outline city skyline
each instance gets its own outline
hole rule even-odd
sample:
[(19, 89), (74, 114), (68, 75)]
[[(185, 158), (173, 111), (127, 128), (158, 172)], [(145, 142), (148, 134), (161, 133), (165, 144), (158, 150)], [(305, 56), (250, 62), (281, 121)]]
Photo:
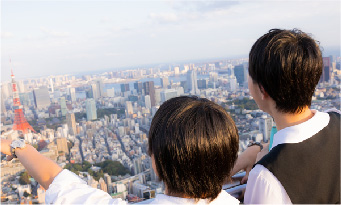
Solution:
[(139, 2), (105, 1), (98, 2), (92, 1), (85, 2), (77, 1), (66, 2), (60, 1), (1, 1), (1, 27), (1, 82), (10, 80), (10, 67), (9, 58), (11, 58), (14, 71), (18, 79), (52, 75), (85, 73), (89, 72), (121, 69), (152, 64), (192, 61), (202, 59), (215, 59), (247, 57), (252, 44), (258, 37), (272, 28), (281, 28), (288, 29), (297, 28), (312, 34), (314, 38), (320, 42), (324, 56), (340, 54), (340, 1), (251, 1), (217, 1), (213, 2), (203, 1), (184, 2), (180, 1), (164, 1), (160, 2), (148, 1)]

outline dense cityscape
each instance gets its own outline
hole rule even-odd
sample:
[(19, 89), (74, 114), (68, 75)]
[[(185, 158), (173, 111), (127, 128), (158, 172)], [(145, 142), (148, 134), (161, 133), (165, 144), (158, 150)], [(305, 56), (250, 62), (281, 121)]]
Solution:
[[(249, 94), (248, 86), (248, 58), (242, 59), (226, 59), (209, 62), (166, 65), (122, 71), (109, 71), (104, 73), (78, 76), (74, 75), (66, 75), (50, 76), (32, 79), (15, 79), (15, 67), (12, 72), (12, 81), (1, 82), (1, 137), (13, 140), (21, 138), (33, 145), (41, 154), (55, 161), (62, 167), (70, 170), (86, 181), (89, 186), (108, 192), (114, 198), (120, 198), (132, 203), (155, 197), (156, 194), (164, 192), (164, 187), (151, 167), (151, 160), (147, 153), (148, 133), (152, 119), (161, 104), (171, 98), (183, 95), (194, 95), (208, 99), (224, 107), (230, 114), (236, 123), (240, 138), (239, 152), (243, 151), (251, 140), (259, 142), (268, 142), (272, 127), (276, 125), (272, 117), (260, 110)], [(34, 203), (45, 203), (45, 194), (46, 190), (30, 177), (18, 160), (6, 161), (6, 157), (1, 155), (1, 203)], [(340, 103), (341, 57), (335, 56), (323, 57), (323, 73), (314, 94), (311, 108), (322, 111), (334, 108), (340, 109)], [(23, 132), (18, 129), (19, 123), (24, 124), (27, 120), (27, 131)], [(17, 110), (22, 110), (23, 114), (19, 121), (15, 116)]]

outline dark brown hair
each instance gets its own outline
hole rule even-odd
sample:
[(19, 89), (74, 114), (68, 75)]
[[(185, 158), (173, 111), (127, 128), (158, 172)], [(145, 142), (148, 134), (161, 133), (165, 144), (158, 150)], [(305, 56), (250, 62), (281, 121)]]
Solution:
[(239, 147), (239, 141), (238, 132), (234, 122), (225, 110), (220, 106), (204, 98), (183, 96), (170, 99), (162, 104), (156, 113), (152, 121), (149, 133), (149, 154), (154, 156), (156, 168), (159, 177), (166, 185), (169, 192), (175, 194), (188, 196), (197, 199), (208, 199), (211, 201), (216, 198), (221, 191), (224, 180), (229, 176), (236, 160)]
[(280, 111), (287, 113), (297, 113), (301, 112), (303, 108), (310, 105), (315, 88), (319, 81), (322, 71), (323, 64), (321, 52), (317, 43), (307, 34), (297, 29), (291, 30), (273, 29), (258, 39), (254, 44), (249, 54), (249, 74), (254, 83), (259, 83), (269, 95), (276, 103), (276, 108)]

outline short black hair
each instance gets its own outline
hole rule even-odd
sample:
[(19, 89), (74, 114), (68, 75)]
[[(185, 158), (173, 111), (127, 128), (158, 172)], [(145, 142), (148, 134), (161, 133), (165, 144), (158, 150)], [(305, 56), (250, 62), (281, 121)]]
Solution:
[(300, 113), (306, 106), (310, 107), (312, 98), (315, 88), (318, 83), (322, 73), (323, 64), (321, 52), (318, 43), (307, 34), (297, 29), (289, 30), (273, 29), (258, 39), (254, 44), (249, 54), (249, 74), (253, 81), (263, 88), (276, 103), (276, 109), (285, 113)]
[(163, 103), (158, 110), (153, 118), (149, 132), (149, 154), (154, 156), (156, 171), (161, 181), (165, 183), (169, 193), (178, 194), (182, 194), (197, 199), (208, 199), (211, 201), (216, 198), (221, 191), (225, 179), (228, 178), (236, 160), (239, 147), (239, 138), (237, 129), (234, 122), (227, 112), (222, 107), (207, 99), (193, 96), (181, 96), (169, 100)]

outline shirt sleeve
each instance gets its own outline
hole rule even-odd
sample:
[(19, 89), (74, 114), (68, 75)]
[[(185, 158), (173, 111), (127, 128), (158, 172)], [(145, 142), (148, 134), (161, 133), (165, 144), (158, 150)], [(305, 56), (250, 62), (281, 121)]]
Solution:
[(244, 200), (244, 204), (292, 204), (291, 201), (284, 188), (277, 178), (267, 169), (261, 165), (256, 165), (249, 174), (248, 180), (245, 193)]
[(88, 186), (86, 182), (73, 173), (65, 169), (57, 175), (51, 184), (46, 192), (45, 201), (46, 204), (117, 204), (124, 205), (127, 203), (121, 199), (114, 199), (107, 193), (101, 190)]

